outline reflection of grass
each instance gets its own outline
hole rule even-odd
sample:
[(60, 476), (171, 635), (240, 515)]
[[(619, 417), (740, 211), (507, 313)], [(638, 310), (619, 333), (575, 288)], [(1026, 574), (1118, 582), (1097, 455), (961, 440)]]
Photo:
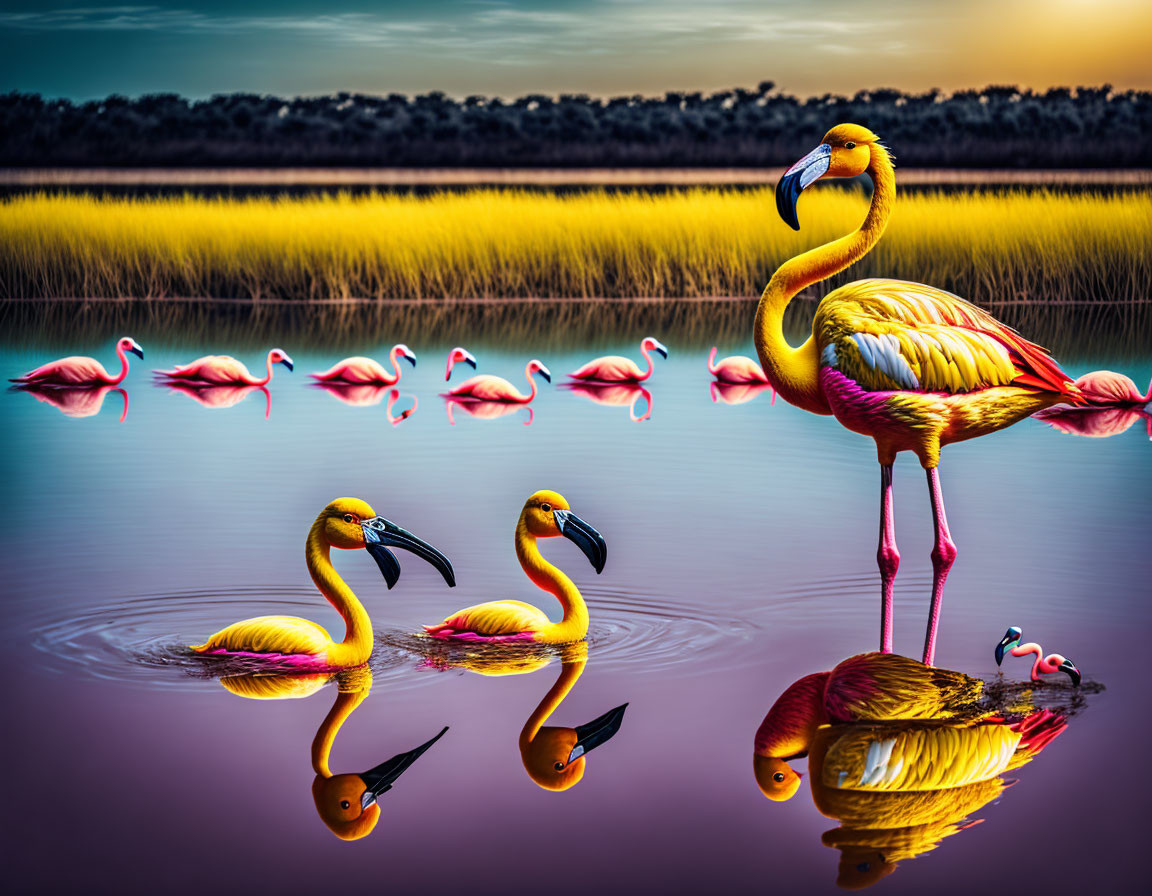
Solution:
[[(370, 195), (279, 199), (125, 199), (37, 195), (17, 197), (0, 204), (0, 296), (195, 296), (308, 298), (363, 297), (655, 296), (755, 295), (780, 260), (855, 227), (867, 202), (858, 192), (820, 189), (800, 200), (801, 234), (793, 234), (776, 216), (772, 192), (699, 189), (661, 195), (589, 193), (568, 196), (484, 190), (426, 197)], [(878, 275), (921, 280), (985, 302), (1007, 299), (1050, 300), (1142, 300), (1152, 279), (1152, 195), (1141, 191), (1109, 195), (1014, 192), (904, 195), (882, 244), (842, 279)]]

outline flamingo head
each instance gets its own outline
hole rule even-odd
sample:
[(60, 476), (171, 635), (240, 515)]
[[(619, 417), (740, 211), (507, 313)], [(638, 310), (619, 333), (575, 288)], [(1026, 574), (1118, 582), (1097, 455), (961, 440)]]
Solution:
[(462, 362), (470, 365), (473, 369), (477, 369), (477, 362), (475, 357), (468, 351), (462, 347), (455, 347), (450, 352), (447, 359), (445, 381), (449, 381), (452, 370), (456, 363)]
[(761, 792), (770, 800), (782, 802), (790, 799), (800, 786), (802, 775), (796, 771), (782, 758), (766, 756), (756, 753), (753, 757), (754, 774)]
[(397, 356), (405, 359), (415, 368), (417, 365), (417, 358), (410, 348), (403, 344), (396, 344), (393, 349)]
[(586, 753), (610, 740), (620, 728), (627, 704), (622, 704), (588, 723), (574, 728), (545, 726), (541, 728), (532, 739), (521, 743), (521, 756), (526, 771), (531, 779), (542, 789), (553, 791), (567, 790), (581, 780), (584, 774)]
[(431, 545), (376, 513), (366, 502), (353, 498), (338, 498), (329, 504), (318, 517), (312, 528), (328, 545), (342, 549), (366, 549), (376, 562), (390, 589), (395, 585), (400, 573), (399, 563), (389, 547), (401, 548), (420, 556), (438, 570), (450, 587), (455, 585), (454, 571), (449, 560)]
[(294, 369), (294, 363), (287, 353), (278, 348), (274, 348), (269, 353), (269, 364), (282, 364), (290, 371)]
[(1081, 680), (1081, 673), (1072, 661), (1059, 654), (1051, 654), (1046, 658), (1046, 663), (1054, 667), (1056, 671), (1063, 672), (1069, 676), (1073, 687), (1079, 687)]
[(439, 734), (417, 748), (400, 754), (360, 774), (317, 775), (313, 782), (312, 791), (317, 812), (327, 827), (341, 840), (356, 840), (367, 836), (378, 823), (380, 811), (377, 801), (413, 763), (447, 731), (446, 726)]
[(668, 349), (658, 340), (653, 337), (646, 337), (642, 343), (642, 347), (650, 351), (655, 351), (661, 354), (662, 357), (666, 359), (668, 356)]
[(119, 350), (126, 353), (130, 352), (138, 356), (141, 360), (145, 357), (142, 347), (133, 339), (129, 337), (124, 337), (118, 340), (117, 346)]
[(544, 379), (550, 383), (552, 379), (551, 373), (543, 363), (537, 359), (534, 359), (529, 362), (528, 369), (529, 378), (534, 373), (539, 373)]
[(518, 526), (523, 526), (529, 534), (537, 538), (563, 536), (574, 542), (588, 558), (598, 574), (602, 572), (606, 562), (606, 542), (599, 532), (572, 512), (566, 499), (556, 491), (542, 490), (533, 494), (524, 505)]
[(840, 124), (828, 131), (819, 145), (787, 170), (777, 185), (776, 193), (777, 209), (783, 220), (795, 230), (799, 230), (796, 206), (801, 192), (821, 177), (850, 178), (863, 174), (871, 164), (874, 146), (880, 153), (886, 153), (877, 136), (866, 128), (853, 124)]
[(998, 666), (1000, 666), (1006, 653), (1014, 647), (1019, 645), (1022, 637), (1022, 631), (1020, 627), (1010, 626), (995, 649), (995, 658)]

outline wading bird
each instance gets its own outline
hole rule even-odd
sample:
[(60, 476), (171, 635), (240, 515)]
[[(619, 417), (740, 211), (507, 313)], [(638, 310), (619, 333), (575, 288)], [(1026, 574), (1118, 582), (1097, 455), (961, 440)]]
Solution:
[(447, 359), (446, 368), (445, 381), (449, 381), (453, 369), (456, 363), (464, 362), (470, 365), (474, 370), (477, 369), (477, 362), (474, 356), (464, 348), (458, 346), (452, 349), (449, 353)]
[(738, 355), (731, 356), (724, 358), (718, 363), (714, 363), (717, 352), (717, 347), (713, 346), (709, 355), (707, 364), (709, 373), (714, 377), (717, 382), (727, 384), (768, 384), (769, 380), (758, 363), (749, 357)]
[(796, 349), (783, 336), (785, 306), (802, 290), (841, 271), (863, 257), (881, 238), (895, 202), (895, 177), (891, 158), (874, 133), (858, 125), (840, 124), (828, 132), (818, 147), (786, 171), (775, 190), (779, 214), (793, 229), (800, 229), (795, 209), (800, 192), (820, 178), (846, 178), (868, 173), (874, 186), (870, 207), (862, 225), (853, 233), (787, 260), (777, 269), (759, 299), (753, 339), (768, 380), (788, 402), (815, 413), (834, 415), (845, 427), (875, 439), (881, 471), (880, 543), (877, 556), (882, 582), (881, 651), (891, 652), (893, 585), (899, 562), (892, 515), (892, 467), (898, 451), (914, 451), (926, 471), (935, 525), (932, 598), (923, 654), (925, 664), (933, 663), (944, 583), (957, 552), (948, 528), (938, 470), (940, 446), (994, 432), (1060, 402), (1084, 403), (1082, 392), (1047, 353), (977, 307), (945, 291), (917, 283), (877, 278), (852, 282), (829, 293), (816, 309), (812, 336)]
[(526, 364), (525, 375), (531, 387), (529, 395), (522, 394), (506, 379), (491, 374), (475, 375), (441, 396), (460, 402), (469, 401), (501, 402), (508, 404), (529, 404), (535, 397), (538, 389), (532, 375), (537, 372), (551, 383), (551, 374), (541, 361), (534, 359)]
[(552, 623), (545, 613), (532, 605), (518, 600), (499, 600), (465, 608), (449, 616), (441, 623), (423, 627), (432, 637), (479, 642), (532, 641), (539, 643), (564, 644), (581, 641), (586, 636), (589, 619), (586, 605), (580, 592), (570, 578), (544, 558), (537, 547), (537, 539), (563, 536), (574, 542), (588, 558), (599, 575), (606, 563), (606, 545), (602, 535), (572, 512), (566, 499), (556, 492), (543, 490), (535, 493), (525, 503), (516, 525), (514, 541), (516, 554), (525, 573), (536, 586), (556, 596), (564, 610), (560, 623)]
[(646, 337), (641, 344), (641, 352), (647, 364), (647, 369), (643, 372), (631, 359), (621, 356), (604, 356), (588, 362), (568, 376), (573, 379), (587, 382), (618, 383), (637, 383), (647, 380), (652, 374), (654, 367), (649, 351), (655, 351), (665, 358), (669, 355), (667, 348), (653, 337)]
[(176, 365), (172, 370), (157, 370), (153, 371), (158, 377), (197, 384), (214, 385), (237, 385), (266, 386), (272, 379), (274, 364), (283, 364), (288, 370), (292, 370), (294, 365), (290, 357), (281, 349), (275, 348), (269, 351), (266, 360), (266, 376), (262, 379), (258, 379), (250, 373), (244, 364), (231, 356), (206, 356), (184, 365)]
[(1039, 644), (1032, 642), (1021, 644), (1022, 631), (1019, 627), (1011, 626), (995, 648), (995, 660), (1000, 667), (1006, 653), (1019, 657), (1033, 654), (1035, 658), (1031, 670), (1031, 681), (1043, 681), (1041, 675), (1062, 672), (1068, 675), (1074, 687), (1079, 686), (1081, 681), (1081, 673), (1072, 661), (1059, 654), (1054, 653), (1044, 656), (1043, 651)]
[[(1152, 403), (1152, 382), (1147, 393), (1142, 395), (1131, 378), (1123, 374), (1107, 370), (1099, 370), (1084, 375), (1076, 380), (1075, 384), (1092, 405), (1102, 407), (1144, 408)], [(1146, 409), (1152, 411), (1152, 406)]]
[(88, 386), (117, 385), (126, 377), (129, 367), (126, 353), (130, 352), (143, 359), (143, 350), (136, 341), (128, 337), (123, 337), (116, 343), (116, 353), (121, 365), (119, 373), (114, 376), (108, 373), (101, 363), (94, 358), (83, 356), (71, 356), (47, 363), (19, 377), (11, 378), (10, 382), (26, 385)]
[(226, 657), (250, 657), (302, 670), (335, 669), (366, 663), (373, 645), (372, 623), (367, 611), (331, 564), (330, 549), (366, 549), (380, 568), (390, 590), (400, 575), (399, 563), (388, 547), (402, 548), (420, 556), (438, 570), (451, 588), (455, 583), (453, 568), (446, 557), (429, 544), (377, 514), (366, 502), (353, 498), (337, 498), (316, 517), (307, 537), (305, 554), (308, 570), (317, 588), (338, 611), (346, 624), (345, 638), (337, 644), (320, 625), (298, 617), (264, 616), (238, 622), (212, 635), (204, 644), (191, 646), (199, 654)]
[(393, 385), (401, 379), (400, 357), (405, 358), (415, 369), (417, 361), (415, 354), (404, 344), (397, 344), (391, 350), (389, 356), (393, 369), (391, 373), (371, 357), (355, 356), (346, 358), (324, 371), (310, 374), (313, 379), (322, 383)]

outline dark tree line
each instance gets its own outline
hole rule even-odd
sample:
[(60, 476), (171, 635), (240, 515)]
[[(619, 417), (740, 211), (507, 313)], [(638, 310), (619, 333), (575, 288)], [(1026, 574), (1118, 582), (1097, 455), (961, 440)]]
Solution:
[(800, 99), (775, 92), (773, 82), (762, 82), (756, 90), (738, 88), (711, 94), (671, 92), (660, 98), (633, 96), (598, 99), (582, 95), (529, 95), (510, 102), (473, 95), (459, 102), (437, 92), (415, 97), (342, 94), (328, 97), (287, 99), (249, 94), (228, 94), (194, 102), (170, 93), (130, 99), (116, 95), (83, 104), (16, 92), (0, 95), (0, 165), (184, 165), (525, 166), (772, 166), (791, 163), (833, 124), (850, 120), (871, 127), (896, 151), (901, 165), (961, 167), (1116, 167), (1152, 165), (1152, 91), (1114, 91), (1109, 87), (1054, 88), (1041, 93), (1000, 85), (946, 95), (935, 90), (915, 95), (887, 89)]

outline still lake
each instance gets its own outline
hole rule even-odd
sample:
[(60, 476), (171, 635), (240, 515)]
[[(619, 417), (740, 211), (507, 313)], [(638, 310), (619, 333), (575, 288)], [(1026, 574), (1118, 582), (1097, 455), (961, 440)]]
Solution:
[[(642, 322), (670, 347), (636, 406), (600, 404), (554, 385), (589, 357), (610, 352), (638, 357), (639, 324), (598, 333), (554, 321), (538, 341), (520, 331), (515, 349), (446, 312), (428, 332), (345, 327), (335, 345), (321, 327), (280, 329), (273, 313), (253, 330), (201, 327), (192, 338), (153, 319), (111, 323), (98, 334), (21, 326), (5, 333), (0, 369), (7, 378), (64, 353), (92, 354), (111, 367), (114, 337), (133, 334), (147, 351), (124, 382), (129, 401), (112, 391), (97, 414), (76, 419), (21, 392), (2, 392), (4, 635), (7, 878), (15, 890), (117, 893), (344, 889), (593, 892), (834, 892), (840, 853), (820, 840), (837, 823), (816, 811), (806, 786), (787, 804), (765, 801), (752, 775), (753, 735), (769, 707), (792, 681), (878, 645), (879, 584), (875, 561), (879, 478), (872, 442), (763, 393), (740, 405), (716, 400), (705, 365), (710, 337), (674, 312)], [(941, 476), (958, 557), (946, 588), (937, 664), (994, 679), (993, 648), (1008, 625), (1075, 661), (1090, 685), (1064, 733), (1019, 773), (1019, 784), (974, 814), (982, 820), (899, 867), (876, 887), (889, 893), (968, 893), (1025, 879), (1036, 890), (1134, 889), (1145, 875), (1147, 697), (1152, 461), (1146, 418), (1110, 438), (1078, 438), (1036, 420), (945, 450)], [(333, 740), (332, 772), (360, 772), (451, 728), (380, 800), (381, 819), (370, 836), (350, 844), (331, 836), (313, 807), (310, 747), (339, 690), (331, 684), (299, 699), (246, 700), (191, 672), (179, 649), (242, 617), (300, 614), (341, 635), (341, 620), (311, 585), (301, 550), (312, 519), (333, 497), (357, 495), (452, 558), (459, 586), (449, 590), (432, 567), (401, 551), (402, 578), (392, 592), (362, 552), (337, 552), (336, 566), (372, 614), (380, 645), (371, 690)], [(583, 781), (561, 794), (539, 789), (527, 775), (516, 743), (522, 725), (561, 674), (561, 662), (502, 678), (438, 666), (395, 646), (420, 626), (482, 599), (521, 598), (557, 616), (556, 601), (528, 583), (513, 555), (512, 530), (525, 497), (538, 488), (557, 489), (608, 541), (608, 564), (600, 577), (565, 539), (541, 543), (545, 555), (571, 574), (590, 604), (588, 664), (549, 724), (575, 727), (627, 702), (620, 733), (587, 757)], [(901, 456), (895, 471), (895, 520), (902, 561), (896, 587), (896, 650), (919, 658), (931, 584), (931, 514), (923, 473), (911, 456)], [(272, 344), (292, 354), (296, 371), (275, 370), (268, 419), (262, 393), (213, 409), (151, 382), (149, 371), (210, 353), (233, 353), (255, 370)], [(538, 355), (555, 375), (528, 411), (486, 420), (457, 410), (451, 426), (442, 398), (445, 354), (454, 343), (472, 349), (482, 372), (503, 375), (522, 388), (524, 363)], [(390, 426), (385, 402), (355, 407), (306, 381), (348, 353), (381, 357), (399, 340), (416, 351), (419, 367), (404, 370), (396, 413), (419, 401), (410, 417)], [(1071, 374), (1109, 366), (1146, 385), (1152, 373), (1152, 342), (1143, 323), (1118, 355), (1094, 339), (1060, 357)], [(721, 354), (750, 354), (751, 306), (738, 338), (721, 342)], [(1027, 679), (1027, 660), (1005, 661), (1006, 677)], [(1052, 347), (1078, 343), (1066, 329)]]

